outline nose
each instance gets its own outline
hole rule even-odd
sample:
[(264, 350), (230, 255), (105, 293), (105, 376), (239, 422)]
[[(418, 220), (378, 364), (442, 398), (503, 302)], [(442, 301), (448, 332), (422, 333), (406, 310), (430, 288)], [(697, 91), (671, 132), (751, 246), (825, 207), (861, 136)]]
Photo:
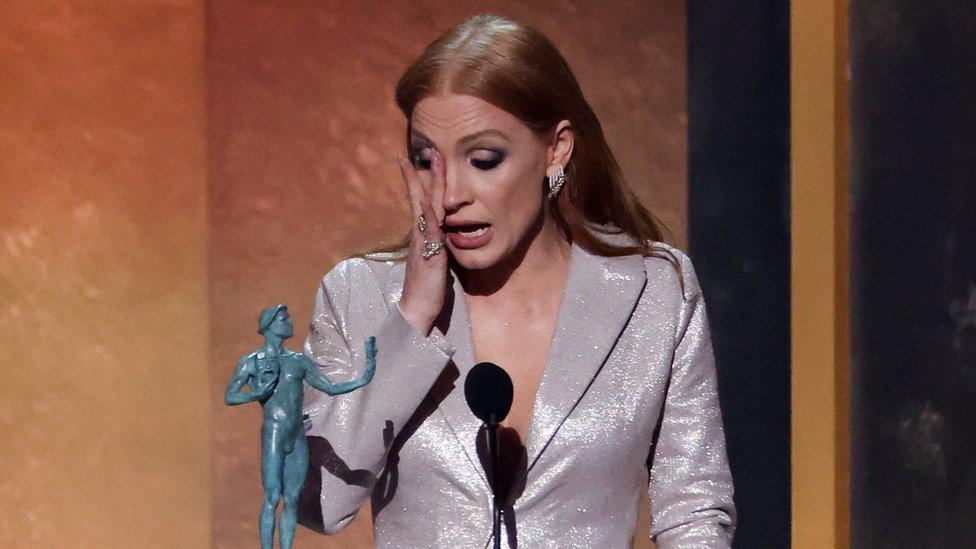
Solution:
[(451, 163), (445, 159), (445, 186), (443, 200), (443, 206), (446, 212), (455, 212), (465, 205), (472, 203), (472, 195), (471, 188), (463, 174), (463, 170), (453, 168)]

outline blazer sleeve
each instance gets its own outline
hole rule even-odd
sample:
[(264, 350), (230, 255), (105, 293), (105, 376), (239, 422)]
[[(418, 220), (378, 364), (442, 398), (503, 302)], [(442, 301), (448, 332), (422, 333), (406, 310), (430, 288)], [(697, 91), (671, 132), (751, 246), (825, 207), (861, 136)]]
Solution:
[[(309, 334), (305, 344), (305, 352), (332, 382), (358, 379), (366, 369), (365, 337), (376, 337), (376, 370), (372, 382), (356, 391), (333, 397), (306, 387), (305, 409), (309, 415), (306, 426), (310, 450), (310, 467), (321, 467), (321, 526), (308, 519), (309, 509), (299, 512), (303, 524), (326, 534), (337, 533), (350, 523), (368, 497), (387, 460), (387, 455), (395, 437), (420, 404), (454, 353), (454, 349), (436, 327), (427, 338), (408, 323), (396, 304), (387, 304), (368, 267), (359, 259), (342, 262), (325, 277), (316, 294)], [(356, 338), (353, 333), (366, 334)]]
[(652, 512), (651, 536), (660, 549), (692, 547), (726, 548), (731, 546), (736, 517), (733, 501), (733, 483), (728, 463), (718, 394), (716, 370), (705, 304), (690, 262), (686, 257), (682, 260), (685, 284), (689, 289), (682, 301), (677, 341), (658, 434), (650, 456), (649, 489)]

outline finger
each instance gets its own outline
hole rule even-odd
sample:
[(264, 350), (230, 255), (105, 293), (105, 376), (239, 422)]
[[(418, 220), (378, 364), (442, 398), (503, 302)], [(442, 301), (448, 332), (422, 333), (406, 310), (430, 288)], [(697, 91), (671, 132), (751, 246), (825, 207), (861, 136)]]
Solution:
[(441, 219), (437, 217), (433, 196), (434, 192), (433, 187), (437, 171), (442, 170), (443, 158), (435, 151), (431, 151), (431, 174), (427, 181), (428, 184), (424, 186), (424, 193), (420, 200), (422, 211), (427, 221), (426, 226), (426, 236), (429, 241), (439, 241), (441, 238), (440, 223)]
[(421, 203), (429, 198), (430, 194), (429, 185), (429, 178), (418, 172), (417, 168), (412, 165), (411, 163), (407, 162), (410, 175), (416, 184), (416, 188), (420, 190), (418, 197)]
[(422, 212), (428, 221), (426, 225), (426, 235), (428, 240), (436, 242), (442, 240), (442, 232), (438, 221), (434, 221), (437, 219), (435, 210), (430, 200), (425, 197), (421, 202)]
[(397, 153), (396, 160), (406, 187), (411, 210), (412, 219), (416, 221), (417, 217), (422, 213), (421, 202), (421, 197), (423, 193), (416, 172), (410, 162)]
[(444, 222), (445, 212), (443, 204), (443, 200), (446, 184), (446, 167), (443, 159), (439, 153), (435, 153), (432, 166), (432, 191), (430, 195), (430, 199), (436, 216), (438, 226)]
[[(412, 247), (413, 253), (418, 253), (421, 249), (421, 243), (432, 238), (440, 239), (440, 232), (435, 221), (435, 214), (431, 211), (421, 178), (412, 164), (404, 158), (398, 154), (397, 161), (407, 186), (410, 197), (412, 214), (411, 222), (413, 238)], [(421, 233), (418, 223), (421, 214), (427, 220), (425, 234)], [(436, 230), (432, 237), (431, 229), (432, 225)]]

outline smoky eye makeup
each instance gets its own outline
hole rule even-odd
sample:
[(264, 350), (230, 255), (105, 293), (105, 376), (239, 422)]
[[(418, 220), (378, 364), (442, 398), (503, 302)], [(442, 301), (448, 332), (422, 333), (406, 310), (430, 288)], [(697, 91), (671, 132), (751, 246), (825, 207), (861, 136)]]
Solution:
[[(490, 171), (502, 163), (509, 153), (505, 149), (485, 144), (472, 146), (467, 149), (466, 154), (471, 165), (480, 171)], [(411, 160), (415, 168), (419, 170), (429, 170), (432, 166), (432, 147), (423, 137), (411, 145)]]
[(470, 158), (471, 165), (480, 170), (484, 171), (488, 171), (495, 168), (504, 160), (507, 155), (505, 151), (497, 149), (485, 148), (481, 148), (472, 150)]
[(431, 167), (431, 159), (429, 147), (416, 147), (411, 154), (411, 158), (416, 169), (423, 170), (429, 170)]

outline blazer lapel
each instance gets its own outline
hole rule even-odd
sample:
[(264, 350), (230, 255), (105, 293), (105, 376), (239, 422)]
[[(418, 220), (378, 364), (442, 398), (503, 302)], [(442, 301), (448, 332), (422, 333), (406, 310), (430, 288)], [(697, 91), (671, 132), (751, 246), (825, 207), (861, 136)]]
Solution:
[[(527, 470), (531, 470), (560, 426), (573, 410), (601, 368), (630, 317), (646, 282), (644, 260), (641, 256), (604, 257), (591, 254), (573, 242), (569, 271), (557, 315), (555, 331), (551, 342), (543, 375), (535, 399), (526, 444)], [(460, 282), (454, 274), (450, 272), (447, 308), (451, 311), (449, 316), (438, 319), (437, 325), (455, 348), (452, 363), (457, 369), (457, 378), (438, 407), (470, 464), (478, 473), (486, 488), (491, 490), (478, 456), (476, 444), (481, 423), (471, 412), (464, 398), (463, 385), (467, 374), (474, 364), (474, 354), (467, 303)], [(402, 292), (402, 265), (398, 265), (399, 270), (387, 286), (387, 301), (393, 307)]]
[(474, 365), (474, 356), (473, 341), (471, 336), (469, 315), (466, 300), (460, 282), (451, 272), (449, 278), (450, 287), (447, 298), (451, 313), (449, 317), (438, 322), (445, 336), (454, 346), (453, 364), (458, 370), (453, 389), (440, 403), (438, 407), (453, 434), (457, 440), (469, 461), (484, 482), (484, 487), (491, 489), (478, 456), (476, 444), (481, 422), (471, 411), (464, 396), (464, 384), (467, 374)]
[(569, 274), (558, 311), (555, 330), (533, 408), (527, 440), (527, 471), (531, 470), (559, 428), (575, 407), (597, 375), (628, 321), (646, 282), (646, 274), (643, 257), (637, 255), (614, 257), (594, 256), (573, 242)]
[[(457, 371), (444, 376), (451, 385), (434, 389), (443, 397), (438, 404), (438, 409), (444, 418), (452, 435), (456, 440), (467, 459), (475, 469), (482, 480), (486, 489), (491, 490), (477, 454), (476, 441), (481, 424), (468, 407), (463, 392), (464, 381), (468, 372), (474, 365), (473, 345), (470, 333), (468, 309), (460, 282), (453, 273), (448, 273), (449, 286), (444, 309), (451, 311), (448, 316), (443, 314), (436, 320), (435, 325), (453, 346), (455, 350), (448, 368), (456, 367)], [(395, 307), (402, 294), (405, 266), (401, 261), (395, 264), (385, 285), (384, 294), (388, 308)]]

